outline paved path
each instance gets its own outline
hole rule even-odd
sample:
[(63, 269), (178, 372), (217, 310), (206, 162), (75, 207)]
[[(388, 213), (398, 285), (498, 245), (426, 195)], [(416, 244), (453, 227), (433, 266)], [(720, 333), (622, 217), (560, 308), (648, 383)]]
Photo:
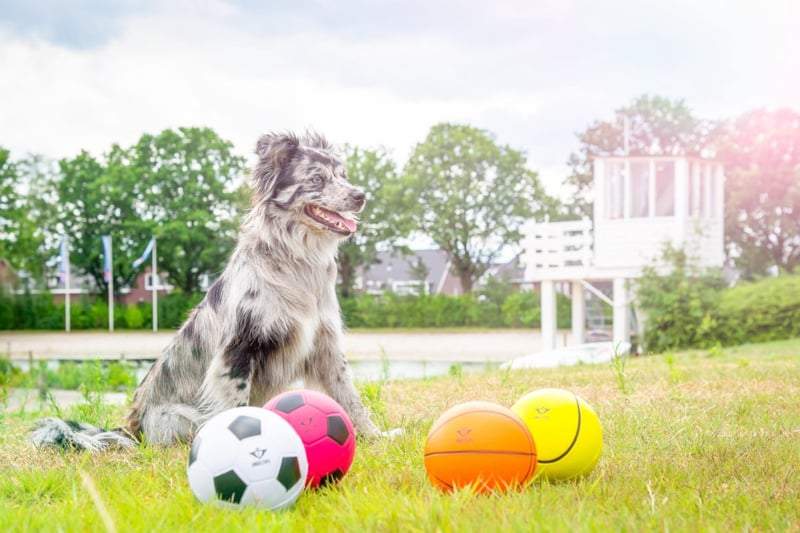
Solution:
[[(541, 337), (538, 331), (521, 329), (473, 332), (402, 331), (394, 332), (350, 332), (346, 334), (344, 344), (347, 355), (354, 360), (380, 359), (383, 355), (392, 360), (445, 360), (469, 362), (503, 361), (539, 351), (541, 347)], [(151, 359), (156, 357), (173, 336), (173, 332), (110, 332), (0, 332), (0, 354), (7, 354), (14, 360), (27, 359), (29, 352), (37, 359), (84, 359), (89, 357), (115, 359), (122, 357), (129, 359)], [(561, 347), (569, 336), (565, 331), (558, 335), (558, 343)]]

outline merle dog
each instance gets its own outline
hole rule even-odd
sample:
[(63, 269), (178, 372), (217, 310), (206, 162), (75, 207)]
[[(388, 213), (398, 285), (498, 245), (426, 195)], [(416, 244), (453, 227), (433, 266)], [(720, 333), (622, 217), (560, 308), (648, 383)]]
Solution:
[(378, 433), (353, 384), (341, 346), (342, 324), (335, 288), (337, 273), (335, 258), (338, 244), (357, 230), (356, 214), (364, 208), (365, 193), (348, 182), (344, 165), (321, 136), (313, 134), (301, 138), (288, 134), (266, 134), (257, 141), (258, 162), (252, 176), (253, 206), (242, 225), (236, 247), (225, 269), (137, 388), (125, 428), (107, 431), (84, 424), (51, 418), (40, 421), (31, 439), (38, 446), (54, 445), (96, 450), (112, 445), (130, 446), (143, 437), (150, 443), (163, 445), (190, 440), (200, 423), (223, 410), (242, 405), (261, 405), (297, 378), (317, 384), (346, 409), (361, 435), (373, 436)]

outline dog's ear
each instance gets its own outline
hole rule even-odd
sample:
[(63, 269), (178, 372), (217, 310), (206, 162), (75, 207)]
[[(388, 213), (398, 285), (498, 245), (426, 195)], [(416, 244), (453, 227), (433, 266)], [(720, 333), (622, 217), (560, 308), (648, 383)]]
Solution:
[(254, 188), (263, 195), (268, 196), (281, 170), (287, 166), (295, 155), (299, 146), (299, 140), (295, 135), (288, 133), (268, 133), (259, 138), (256, 145), (256, 150), (259, 160), (254, 176)]

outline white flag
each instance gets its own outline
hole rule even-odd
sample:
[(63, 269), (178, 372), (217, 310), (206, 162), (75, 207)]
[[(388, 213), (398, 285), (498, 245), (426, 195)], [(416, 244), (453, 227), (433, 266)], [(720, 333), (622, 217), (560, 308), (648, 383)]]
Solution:
[(139, 258), (134, 261), (132, 265), (134, 269), (137, 268), (147, 260), (151, 253), (153, 249), (156, 240), (152, 237), (143, 253)]

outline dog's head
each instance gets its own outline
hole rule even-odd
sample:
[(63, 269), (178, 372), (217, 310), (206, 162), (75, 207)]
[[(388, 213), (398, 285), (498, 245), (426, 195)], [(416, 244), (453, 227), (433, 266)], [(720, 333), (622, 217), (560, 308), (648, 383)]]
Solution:
[(256, 149), (259, 161), (254, 173), (254, 187), (256, 201), (270, 207), (271, 214), (280, 213), (292, 222), (298, 222), (307, 226), (317, 233), (342, 238), (352, 235), (357, 229), (356, 214), (362, 210), (365, 204), (365, 193), (348, 182), (344, 164), (333, 152), (323, 137), (313, 134), (300, 138), (290, 134), (271, 134), (262, 135), (258, 141)]

